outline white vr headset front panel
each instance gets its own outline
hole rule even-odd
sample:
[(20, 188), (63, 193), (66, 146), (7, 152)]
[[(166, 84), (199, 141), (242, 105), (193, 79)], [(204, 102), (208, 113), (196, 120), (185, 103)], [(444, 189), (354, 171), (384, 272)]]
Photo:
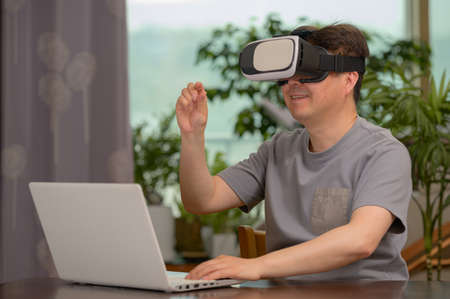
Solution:
[(258, 43), (254, 50), (253, 63), (253, 67), (260, 73), (252, 74), (242, 74), (248, 79), (256, 81), (273, 80), (277, 80), (280, 78), (289, 78), (295, 75), (298, 57), (299, 45), (299, 36), (285, 36), (281, 37), (278, 37), (261, 40), (248, 44)]
[(257, 45), (254, 51), (253, 64), (255, 69), (261, 72), (265, 72), (275, 70), (285, 69), (289, 67), (293, 59), (294, 49), (294, 44), (292, 40), (288, 39), (279, 39), (266, 42), (262, 42)]

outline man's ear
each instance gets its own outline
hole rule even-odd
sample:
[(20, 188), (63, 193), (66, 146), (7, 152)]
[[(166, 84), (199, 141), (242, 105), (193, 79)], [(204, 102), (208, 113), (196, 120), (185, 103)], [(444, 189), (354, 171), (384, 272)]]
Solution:
[(359, 78), (359, 76), (358, 72), (354, 71), (355, 72), (349, 72), (345, 73), (345, 94), (347, 95), (354, 92), (353, 91), (353, 90)]

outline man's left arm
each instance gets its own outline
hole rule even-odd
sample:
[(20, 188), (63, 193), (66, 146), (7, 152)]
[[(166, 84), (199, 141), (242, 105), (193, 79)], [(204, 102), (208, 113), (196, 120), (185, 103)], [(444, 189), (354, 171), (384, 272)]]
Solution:
[(230, 278), (252, 280), (309, 274), (329, 271), (342, 267), (371, 255), (396, 218), (387, 209), (377, 206), (362, 206), (353, 212), (349, 223), (331, 230), (309, 241), (269, 253), (261, 257), (249, 259), (227, 256), (221, 256), (201, 264), (189, 273), (188, 279), (207, 279)]

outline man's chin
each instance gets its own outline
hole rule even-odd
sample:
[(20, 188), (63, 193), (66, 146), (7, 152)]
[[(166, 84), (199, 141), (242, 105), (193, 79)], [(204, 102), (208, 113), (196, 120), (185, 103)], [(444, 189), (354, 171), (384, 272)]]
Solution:
[(311, 114), (304, 111), (299, 111), (292, 113), (291, 111), (291, 116), (298, 122), (302, 125), (305, 126), (305, 125), (311, 118)]

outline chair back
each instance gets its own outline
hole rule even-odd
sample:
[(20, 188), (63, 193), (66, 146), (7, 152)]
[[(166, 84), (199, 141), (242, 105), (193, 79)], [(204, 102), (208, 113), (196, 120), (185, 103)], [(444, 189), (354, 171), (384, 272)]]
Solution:
[(265, 231), (255, 230), (251, 227), (247, 225), (242, 225), (238, 227), (238, 235), (240, 247), (240, 253), (241, 257), (246, 258), (254, 258), (265, 254), (266, 252)]

